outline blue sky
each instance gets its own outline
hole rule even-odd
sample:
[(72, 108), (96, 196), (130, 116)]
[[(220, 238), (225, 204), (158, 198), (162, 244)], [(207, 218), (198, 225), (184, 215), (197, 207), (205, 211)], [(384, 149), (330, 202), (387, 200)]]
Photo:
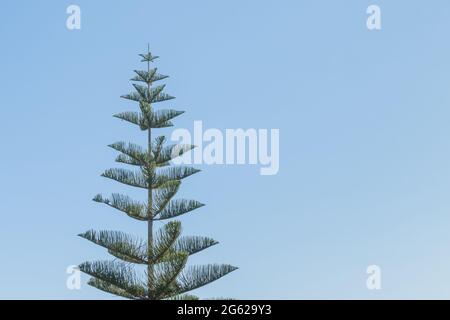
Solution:
[[(132, 71), (140, 66), (137, 54), (143, 52), (149, 42), (154, 53), (162, 57), (156, 64), (161, 72), (170, 75), (166, 90), (177, 97), (172, 106), (188, 112), (176, 120), (176, 127), (191, 128), (194, 120), (202, 120), (206, 128), (280, 128), (280, 172), (274, 176), (261, 176), (257, 166), (200, 166), (203, 172), (185, 181), (180, 195), (207, 203), (206, 207), (182, 218), (185, 234), (210, 235), (221, 243), (193, 258), (194, 263), (224, 262), (239, 266), (240, 270), (196, 292), (203, 297), (226, 296), (242, 299), (450, 298), (450, 125), (450, 58), (450, 3), (446, 1), (356, 1), (198, 1), (19, 1), (3, 1), (0, 6), (2, 121), (0, 132), (2, 148), (0, 190), (0, 241), (2, 256), (0, 266), (0, 298), (49, 299), (99, 299), (112, 297), (85, 285), (78, 292), (66, 289), (66, 266), (108, 257), (104, 251), (75, 235), (89, 229), (117, 229), (139, 234), (145, 233), (145, 226), (90, 200), (97, 193), (123, 192), (137, 197), (143, 195), (99, 176), (103, 170), (114, 166), (114, 153), (105, 146), (119, 140), (144, 142), (142, 132), (110, 116), (133, 106), (118, 96), (130, 92)], [(72, 3), (82, 7), (82, 30), (70, 31), (66, 28), (66, 7)], [(369, 31), (366, 27), (366, 8), (373, 3), (381, 6), (382, 31)], [(366, 290), (366, 266), (378, 264), (382, 271), (382, 290)]]

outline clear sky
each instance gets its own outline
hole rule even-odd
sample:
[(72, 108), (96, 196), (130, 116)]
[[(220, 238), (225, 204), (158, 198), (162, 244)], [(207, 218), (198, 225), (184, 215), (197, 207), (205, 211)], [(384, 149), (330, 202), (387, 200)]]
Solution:
[[(0, 298), (22, 298), (95, 299), (112, 297), (83, 284), (80, 291), (66, 289), (66, 266), (108, 257), (104, 250), (75, 235), (90, 229), (116, 229), (144, 235), (145, 226), (91, 200), (96, 193), (124, 192), (138, 197), (141, 193), (100, 177), (103, 170), (114, 166), (114, 152), (105, 146), (119, 140), (143, 142), (145, 138), (139, 130), (110, 116), (136, 106), (118, 97), (130, 91), (132, 70), (140, 67), (138, 56), (150, 44), (153, 52), (161, 57), (157, 64), (161, 72), (169, 75), (167, 91), (177, 97), (172, 106), (188, 112), (174, 121), (177, 127), (192, 128), (194, 120), (202, 120), (206, 128), (280, 128), (280, 172), (274, 176), (260, 176), (258, 166), (200, 166), (203, 172), (185, 181), (180, 195), (202, 201), (208, 205), (182, 218), (185, 234), (210, 235), (221, 243), (193, 258), (195, 263), (224, 262), (239, 266), (240, 270), (196, 292), (203, 297), (225, 296), (241, 299), (378, 298), (450, 298), (450, 38), (450, 3), (446, 0), (240, 1), (105, 1), (11, 1), (0, 3), (1, 172), (0, 185)], [(82, 30), (69, 31), (66, 27), (66, 7), (72, 3), (82, 7)], [(381, 7), (382, 31), (369, 31), (366, 27), (366, 8), (373, 3)], [(367, 265), (378, 264), (382, 271), (382, 290), (372, 291), (366, 289)]]

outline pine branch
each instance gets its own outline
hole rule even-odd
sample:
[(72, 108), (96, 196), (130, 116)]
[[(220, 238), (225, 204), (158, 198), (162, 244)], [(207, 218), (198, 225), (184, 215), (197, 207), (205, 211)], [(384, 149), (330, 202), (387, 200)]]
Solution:
[(79, 267), (81, 271), (89, 275), (116, 287), (117, 287), (126, 292), (130, 295), (136, 297), (143, 298), (147, 296), (147, 291), (142, 282), (138, 277), (133, 269), (129, 265), (122, 262), (112, 261), (97, 261), (93, 262), (86, 262), (80, 265)]
[(160, 57), (158, 56), (154, 56), (150, 53), (146, 53), (148, 54), (140, 54), (138, 55), (142, 57), (141, 63), (142, 62), (152, 62), (158, 58)]
[(165, 85), (157, 86), (149, 90), (147, 86), (137, 84), (133, 84), (133, 85), (137, 92), (132, 92), (128, 94), (120, 96), (122, 98), (134, 101), (139, 102), (143, 101), (149, 104), (154, 103), (170, 100), (176, 98), (163, 92)]
[(173, 246), (177, 241), (181, 233), (181, 223), (178, 221), (173, 221), (168, 223), (157, 232), (154, 241), (153, 256), (151, 262), (155, 264), (168, 260), (162, 258), (167, 258), (168, 255), (173, 253)]
[(148, 128), (148, 123), (145, 117), (143, 117), (140, 113), (132, 111), (126, 111), (128, 112), (124, 112), (117, 114), (113, 116), (122, 120), (126, 121), (139, 126), (141, 130), (147, 130)]
[(136, 144), (130, 143), (126, 144), (125, 142), (117, 142), (108, 146), (115, 150), (123, 153), (117, 157), (115, 161), (119, 162), (132, 165), (143, 166), (147, 165), (148, 153), (140, 146)]
[(156, 280), (154, 284), (151, 289), (152, 295), (154, 299), (162, 299), (169, 296), (173, 295), (171, 293), (176, 282), (177, 277), (179, 276), (186, 264), (188, 257), (187, 253), (182, 252), (180, 253), (175, 253), (171, 255), (170, 259), (157, 265), (155, 270)]
[(136, 76), (130, 80), (133, 81), (137, 81), (146, 83), (147, 85), (151, 84), (150, 85), (154, 82), (162, 80), (168, 78), (168, 76), (157, 73), (157, 68), (154, 68), (149, 71), (137, 70), (133, 70), (136, 74)]
[(139, 107), (141, 111), (142, 114), (141, 114), (146, 120), (147, 122), (148, 118), (148, 114), (150, 114), (152, 109), (151, 104), (143, 100), (140, 100), (139, 103)]
[(127, 185), (146, 189), (148, 188), (148, 184), (147, 180), (142, 171), (132, 171), (127, 169), (119, 168), (114, 168), (112, 169), (108, 169), (100, 176), (108, 178)]
[(154, 129), (159, 129), (173, 127), (173, 123), (170, 121), (166, 121), (168, 122), (163, 122), (156, 124), (154, 124), (150, 127)]
[(135, 296), (128, 292), (122, 289), (107, 282), (94, 277), (92, 277), (88, 282), (87, 284), (98, 289), (111, 294), (123, 297), (129, 299), (139, 299), (144, 297), (139, 296)]
[(134, 237), (119, 231), (97, 231), (91, 230), (79, 235), (79, 236), (88, 240), (107, 249), (109, 253), (120, 259), (130, 263), (147, 264), (147, 244), (143, 241)]
[[(136, 84), (133, 84), (133, 85), (139, 93), (143, 99), (149, 103), (153, 103), (163, 91), (166, 86), (165, 84), (150, 88), (150, 90), (145, 86), (140, 86)], [(144, 89), (143, 91), (140, 89)]]
[(201, 170), (192, 167), (182, 166), (175, 167), (165, 168), (160, 168), (154, 175), (151, 180), (152, 180), (152, 188), (157, 189), (163, 187), (170, 182), (184, 179), (192, 175), (201, 171)]
[(218, 244), (218, 242), (213, 239), (207, 237), (193, 236), (186, 236), (178, 239), (174, 246), (174, 251), (187, 252), (190, 256), (204, 250), (210, 247)]
[(130, 100), (138, 101), (143, 101), (146, 103), (150, 104), (152, 101), (151, 91), (150, 90), (152, 90), (154, 94), (158, 94), (162, 92), (164, 90), (165, 86), (166, 85), (161, 85), (149, 90), (147, 86), (145, 86), (137, 84), (133, 84), (134, 87), (139, 95), (139, 99), (135, 100), (135, 95), (126, 95), (122, 97), (126, 99), (133, 98)]
[(173, 218), (187, 213), (202, 207), (205, 205), (195, 200), (177, 199), (175, 200), (171, 200), (166, 203), (162, 209), (157, 210), (155, 216), (155, 220), (164, 220)]
[(177, 294), (182, 294), (190, 291), (204, 286), (212, 282), (217, 280), (231, 272), (237, 270), (238, 268), (233, 266), (224, 264), (220, 265), (216, 264), (210, 264), (212, 265), (192, 266), (183, 271), (178, 279), (177, 284)]
[(96, 196), (92, 199), (96, 202), (103, 203), (109, 206), (125, 213), (129, 216), (133, 218), (138, 220), (145, 221), (148, 219), (147, 214), (147, 206), (140, 202), (132, 200), (130, 197), (124, 195), (118, 194), (112, 194), (110, 199), (104, 198), (100, 194)]
[(192, 150), (197, 147), (195, 145), (183, 144), (173, 144), (175, 145), (170, 145), (163, 148), (162, 149), (156, 157), (155, 160), (158, 166), (168, 165), (168, 162), (176, 158), (181, 156), (186, 153)]
[(151, 129), (152, 128), (162, 128), (168, 126), (168, 124), (171, 124), (170, 120), (184, 113), (184, 111), (180, 111), (169, 109), (165, 109), (167, 110), (160, 110), (152, 112), (150, 116), (150, 121), (149, 121)]
[(153, 98), (151, 102), (154, 103), (162, 102), (170, 100), (175, 99), (175, 97), (167, 94), (165, 93), (161, 93), (159, 94)]
[(167, 205), (171, 199), (175, 196), (179, 189), (181, 182), (179, 181), (173, 181), (165, 184), (165, 186), (161, 188), (153, 190), (153, 210), (152, 210), (154, 219), (162, 210), (164, 210)]
[(119, 154), (116, 158), (115, 160), (116, 162), (131, 165), (143, 167), (145, 164), (143, 164), (139, 161), (124, 154)]
[(157, 159), (159, 158), (164, 146), (165, 140), (166, 142), (166, 137), (164, 136), (159, 136), (155, 138), (153, 143), (152, 144), (152, 157), (154, 161), (155, 166), (159, 166)]
[[(156, 138), (152, 144), (152, 157), (156, 166), (167, 166), (169, 161), (174, 159), (195, 148), (195, 145), (176, 145), (176, 144), (164, 147), (164, 143), (166, 140), (165, 136), (160, 136)], [(148, 166), (148, 155), (147, 150), (136, 144), (132, 143), (127, 143), (120, 141), (109, 145), (110, 148), (122, 153), (116, 159), (117, 162), (138, 166)]]

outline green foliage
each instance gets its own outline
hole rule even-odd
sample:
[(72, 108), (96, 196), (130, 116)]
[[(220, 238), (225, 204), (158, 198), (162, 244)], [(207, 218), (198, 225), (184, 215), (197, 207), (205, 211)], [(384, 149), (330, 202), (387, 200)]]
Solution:
[(178, 288), (177, 290), (179, 294), (183, 293), (199, 288), (208, 284), (222, 277), (231, 272), (236, 270), (237, 268), (233, 266), (224, 264), (213, 264), (209, 265), (191, 266), (186, 270), (181, 275), (178, 280)]
[(179, 238), (177, 242), (175, 243), (174, 250), (176, 251), (180, 251), (187, 252), (191, 255), (197, 253), (201, 251), (217, 244), (219, 243), (213, 239), (206, 237), (194, 236), (190, 236), (188, 237), (183, 237)]
[(116, 209), (125, 213), (129, 216), (133, 218), (138, 220), (147, 221), (148, 219), (147, 209), (147, 205), (137, 201), (132, 200), (130, 197), (124, 195), (118, 194), (112, 194), (110, 198), (103, 198), (103, 196), (99, 194), (94, 197), (93, 201), (104, 203), (111, 207)]
[(136, 273), (132, 266), (125, 262), (113, 261), (97, 261), (93, 262), (88, 262), (82, 263), (79, 267), (81, 271), (99, 280), (109, 284), (127, 293), (127, 294), (136, 298), (143, 298), (148, 295), (148, 293), (144, 283)]
[(143, 82), (147, 84), (147, 85), (151, 84), (150, 85), (154, 82), (168, 78), (168, 76), (157, 73), (157, 68), (154, 68), (149, 71), (137, 70), (135, 70), (136, 76), (130, 80), (134, 81)]
[(134, 237), (119, 231), (95, 231), (91, 230), (79, 236), (88, 240), (107, 249), (109, 253), (122, 260), (129, 262), (143, 264), (147, 264), (147, 243), (139, 239), (134, 238)]
[(174, 200), (170, 200), (162, 209), (158, 209), (155, 213), (155, 220), (163, 220), (170, 219), (189, 212), (204, 206), (205, 205), (195, 200), (178, 199)]
[[(200, 266), (188, 266), (188, 257), (219, 243), (212, 238), (198, 236), (181, 236), (182, 232), (181, 222), (169, 220), (205, 206), (196, 200), (174, 199), (180, 187), (182, 180), (198, 172), (195, 168), (184, 166), (171, 166), (171, 161), (196, 147), (192, 145), (165, 145), (166, 139), (163, 135), (151, 140), (152, 129), (169, 127), (173, 125), (170, 121), (185, 112), (171, 109), (153, 110), (153, 104), (175, 99), (164, 92), (165, 85), (151, 86), (156, 82), (168, 77), (158, 73), (156, 68), (150, 68), (150, 64), (158, 57), (149, 53), (140, 55), (143, 61), (147, 63), (147, 71), (135, 70), (135, 75), (131, 80), (138, 83), (133, 84), (135, 91), (123, 96), (124, 99), (138, 102), (139, 110), (119, 113), (115, 117), (138, 126), (142, 130), (148, 132), (148, 149), (132, 143), (117, 142), (108, 146), (119, 153), (115, 159), (118, 163), (133, 166), (133, 170), (122, 168), (107, 169), (101, 176), (129, 186), (147, 190), (148, 197), (145, 202), (136, 201), (125, 195), (115, 193), (106, 198), (99, 194), (95, 196), (93, 200), (111, 207), (138, 221), (146, 222), (148, 230), (146, 240), (118, 231), (88, 231), (78, 236), (106, 249), (116, 260), (87, 262), (80, 265), (80, 270), (92, 277), (87, 284), (105, 292), (129, 299), (197, 300), (199, 298), (189, 292), (212, 282), (237, 269), (233, 266), (215, 264)], [(157, 230), (153, 231), (154, 221), (159, 221), (164, 224)], [(142, 266), (147, 270), (138, 272)]]

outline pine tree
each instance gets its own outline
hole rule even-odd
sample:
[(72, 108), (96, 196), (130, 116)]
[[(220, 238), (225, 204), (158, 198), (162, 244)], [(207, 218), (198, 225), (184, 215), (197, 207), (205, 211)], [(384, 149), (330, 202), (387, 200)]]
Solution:
[[(142, 62), (146, 63), (147, 71), (135, 70), (135, 75), (132, 79), (135, 91), (121, 97), (139, 103), (139, 110), (120, 113), (113, 116), (137, 126), (148, 135), (148, 150), (133, 143), (116, 142), (108, 146), (119, 152), (115, 162), (135, 166), (135, 170), (120, 168), (106, 170), (102, 176), (119, 182), (126, 185), (146, 190), (147, 202), (139, 202), (121, 194), (112, 194), (111, 197), (95, 196), (93, 200), (107, 205), (122, 212), (134, 219), (147, 223), (147, 236), (146, 240), (118, 231), (87, 231), (79, 236), (107, 249), (114, 259), (110, 261), (85, 262), (79, 266), (81, 271), (91, 276), (88, 284), (103, 291), (126, 298), (151, 300), (174, 299), (178, 300), (199, 299), (188, 292), (206, 285), (237, 269), (230, 265), (213, 264), (198, 266), (187, 266), (188, 257), (219, 243), (209, 237), (181, 236), (181, 223), (171, 219), (200, 208), (204, 205), (196, 200), (173, 199), (180, 187), (181, 180), (200, 171), (188, 166), (172, 166), (170, 161), (196, 147), (192, 145), (167, 145), (165, 136), (159, 136), (152, 140), (153, 129), (164, 128), (173, 126), (171, 120), (185, 112), (170, 109), (155, 110), (153, 105), (175, 98), (163, 92), (166, 85), (153, 85), (167, 77), (150, 66), (158, 57), (151, 54), (149, 49), (146, 54), (141, 54)], [(163, 225), (157, 232), (154, 225), (155, 221), (163, 221)]]

